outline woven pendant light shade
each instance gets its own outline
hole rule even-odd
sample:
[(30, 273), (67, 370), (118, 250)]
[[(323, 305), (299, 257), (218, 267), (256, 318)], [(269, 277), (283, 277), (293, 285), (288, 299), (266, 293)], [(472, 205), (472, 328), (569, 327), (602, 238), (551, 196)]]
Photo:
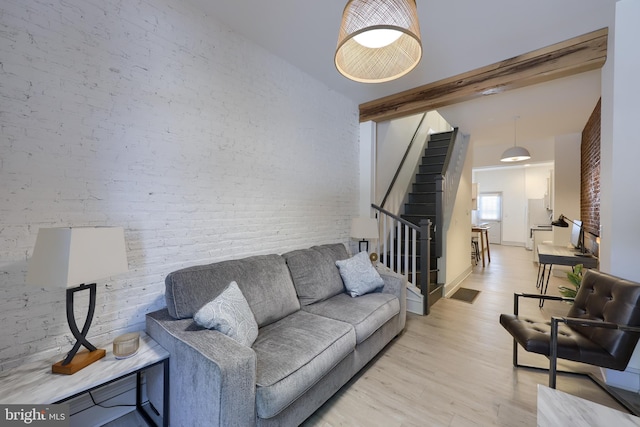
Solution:
[[(342, 20), (335, 57), (335, 64), (339, 72), (351, 80), (367, 83), (380, 83), (396, 79), (406, 74), (416, 67), (422, 57), (422, 50), (416, 4), (415, 0), (350, 0), (345, 7)], [(361, 38), (372, 35), (372, 31), (391, 38), (376, 45), (368, 43)]]

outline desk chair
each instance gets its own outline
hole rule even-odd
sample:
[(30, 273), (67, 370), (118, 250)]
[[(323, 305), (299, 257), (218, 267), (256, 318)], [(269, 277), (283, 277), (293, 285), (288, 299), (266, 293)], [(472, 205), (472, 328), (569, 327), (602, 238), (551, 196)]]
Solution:
[[(513, 366), (518, 367), (534, 368), (518, 364), (517, 345), (521, 345), (526, 351), (546, 355), (549, 359), (549, 387), (556, 388), (557, 358), (564, 359), (621, 371), (626, 369), (640, 336), (640, 284), (622, 279), (594, 270), (587, 270), (575, 299), (537, 294), (514, 293), (514, 314), (500, 314), (500, 324), (513, 336)], [(520, 298), (528, 298), (565, 301), (573, 302), (566, 317), (554, 317), (549, 321), (540, 321), (518, 315)], [(590, 378), (631, 411), (637, 413), (596, 378), (590, 374)]]

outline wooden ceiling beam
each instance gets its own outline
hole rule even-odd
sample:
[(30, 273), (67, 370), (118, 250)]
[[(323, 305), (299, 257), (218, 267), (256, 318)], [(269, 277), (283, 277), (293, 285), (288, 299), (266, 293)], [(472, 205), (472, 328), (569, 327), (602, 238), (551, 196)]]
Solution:
[(608, 29), (604, 28), (599, 30), (493, 64), (396, 94), (365, 103), (360, 105), (360, 122), (371, 121), (379, 122), (435, 109), (456, 103), (494, 94), (596, 69), (601, 68), (606, 61)]

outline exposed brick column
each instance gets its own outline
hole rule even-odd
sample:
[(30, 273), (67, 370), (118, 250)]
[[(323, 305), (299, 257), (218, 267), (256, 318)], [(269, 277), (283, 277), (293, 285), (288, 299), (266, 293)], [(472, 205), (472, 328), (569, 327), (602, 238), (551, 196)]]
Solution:
[(582, 133), (581, 150), (581, 198), (580, 217), (585, 227), (589, 230), (598, 233), (600, 225), (600, 155), (601, 133), (601, 101), (600, 99), (586, 124)]

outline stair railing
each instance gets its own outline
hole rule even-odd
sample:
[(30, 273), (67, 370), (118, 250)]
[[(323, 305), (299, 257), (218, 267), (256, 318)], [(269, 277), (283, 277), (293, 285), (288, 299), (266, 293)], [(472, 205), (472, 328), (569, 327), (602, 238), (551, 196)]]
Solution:
[[(372, 203), (371, 207), (376, 211), (380, 235), (377, 248), (378, 254), (382, 254), (380, 258), (382, 263), (391, 270), (406, 277), (408, 282), (414, 286), (418, 287), (423, 298), (423, 314), (429, 314), (430, 243), (431, 237), (431, 221), (427, 219), (421, 221), (419, 226), (407, 221), (392, 213)], [(418, 271), (418, 264), (416, 247), (420, 244), (420, 268)]]

